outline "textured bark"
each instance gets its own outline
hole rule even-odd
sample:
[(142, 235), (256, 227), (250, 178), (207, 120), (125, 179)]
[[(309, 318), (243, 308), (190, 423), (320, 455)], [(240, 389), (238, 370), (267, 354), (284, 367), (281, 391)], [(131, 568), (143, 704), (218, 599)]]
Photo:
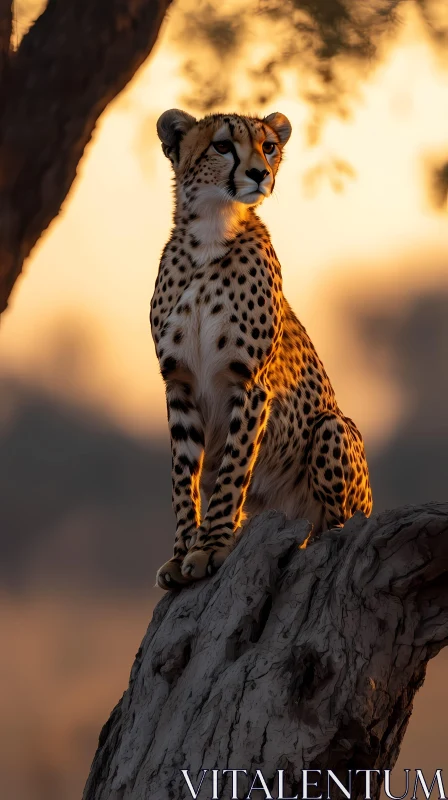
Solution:
[(97, 119), (108, 104), (124, 87), (151, 51), (171, 0), (49, 0), (47, 7), (23, 40), (17, 52), (10, 58), (7, 76), (0, 89), (0, 314), (6, 307), (9, 295), (26, 258), (42, 233), (58, 213), (75, 177), (78, 163), (91, 136)]
[[(414, 694), (423, 683), (427, 661), (448, 642), (448, 507), (447, 503), (404, 508), (379, 514), (368, 520), (357, 514), (340, 532), (330, 531), (300, 547), (308, 537), (309, 525), (306, 521), (287, 522), (279, 512), (267, 512), (253, 521), (222, 568), (214, 577), (163, 598), (158, 605), (131, 672), (130, 685), (103, 729), (83, 800), (160, 800), (192, 798), (180, 770), (189, 768), (195, 787), (202, 769), (246, 769), (253, 776), (258, 768), (275, 789), (276, 770), (285, 769), (285, 797), (301, 792), (301, 769), (317, 768), (345, 776), (348, 769), (392, 769), (411, 714)], [(212, 798), (211, 782), (206, 775), (199, 797)], [(354, 782), (352, 798), (365, 797), (365, 783)], [(220, 783), (220, 797), (232, 797), (229, 784)], [(240, 797), (247, 796), (248, 784), (242, 780)], [(265, 797), (259, 790), (252, 797)]]

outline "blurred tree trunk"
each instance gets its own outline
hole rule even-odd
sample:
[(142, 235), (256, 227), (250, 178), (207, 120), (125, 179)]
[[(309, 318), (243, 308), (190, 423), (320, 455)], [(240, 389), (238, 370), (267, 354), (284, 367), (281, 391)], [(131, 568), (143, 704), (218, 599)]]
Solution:
[(10, 48), (12, 29), (12, 0), (0, 0), (0, 85), (5, 78), (7, 65), (9, 60)]
[[(102, 731), (83, 800), (179, 800), (193, 797), (180, 770), (188, 768), (194, 788), (199, 784), (202, 769), (246, 769), (251, 777), (239, 776), (240, 797), (246, 797), (256, 770), (261, 770), (274, 798), (279, 796), (276, 770), (284, 770), (285, 798), (301, 793), (302, 769), (332, 770), (347, 786), (347, 770), (391, 769), (395, 764), (412, 709), (414, 694), (424, 681), (427, 661), (448, 643), (448, 502), (385, 512), (368, 520), (357, 514), (340, 532), (330, 531), (306, 542), (310, 524), (304, 521), (287, 522), (279, 512), (268, 512), (255, 519), (217, 575), (160, 600), (131, 672), (130, 685)], [(352, 800), (366, 797), (365, 775), (353, 779)], [(213, 797), (211, 774), (206, 773), (199, 799)], [(219, 798), (232, 798), (230, 775), (224, 784), (219, 774)], [(379, 797), (380, 782), (375, 774), (372, 780), (372, 798)], [(320, 790), (311, 787), (311, 796), (326, 795), (326, 781)], [(254, 791), (253, 797), (266, 797), (262, 791)]]
[(9, 296), (25, 260), (42, 233), (58, 213), (76, 175), (77, 166), (90, 139), (97, 120), (108, 104), (125, 86), (152, 50), (171, 0), (49, 0), (47, 7), (23, 39), (16, 53), (10, 50), (11, 26), (11, 2), (0, 0), (0, 314), (5, 310)]

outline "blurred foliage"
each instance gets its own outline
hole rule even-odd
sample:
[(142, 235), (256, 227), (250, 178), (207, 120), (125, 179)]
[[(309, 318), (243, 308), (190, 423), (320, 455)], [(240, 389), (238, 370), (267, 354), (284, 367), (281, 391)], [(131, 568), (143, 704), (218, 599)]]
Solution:
[(308, 196), (314, 196), (321, 187), (324, 181), (328, 182), (334, 192), (339, 193), (343, 191), (348, 180), (356, 178), (356, 172), (352, 166), (345, 160), (335, 156), (331, 156), (305, 171), (303, 178), (304, 189)]
[(444, 159), (430, 165), (428, 172), (429, 176), (429, 198), (432, 206), (438, 210), (443, 211), (447, 211), (448, 177), (448, 160)]
[(394, 38), (402, 20), (402, 13), (412, 5), (417, 10), (434, 45), (443, 56), (448, 39), (448, 4), (443, 0), (247, 0), (244, 4), (232, 5), (232, 0), (223, 3), (210, 0), (184, 0), (178, 7), (173, 23), (174, 37), (185, 52), (184, 69), (192, 84), (192, 104), (205, 113), (220, 103), (241, 97), (241, 88), (248, 90), (247, 99), (264, 105), (282, 85), (282, 72), (292, 67), (297, 70), (299, 93), (315, 108), (318, 117), (329, 111), (345, 114), (357, 85), (382, 56), (384, 46)]
[[(324, 121), (332, 114), (346, 119), (370, 71), (381, 61), (411, 10), (419, 17), (436, 53), (445, 60), (448, 40), (448, 3), (444, 0), (244, 0), (182, 0), (171, 22), (171, 34), (184, 55), (183, 71), (188, 80), (187, 104), (204, 114), (233, 103), (239, 108), (263, 107), (282, 90), (287, 74), (289, 93), (292, 79), (295, 91), (308, 103), (310, 109), (307, 128), (307, 138), (310, 145), (317, 143)], [(306, 189), (314, 191), (324, 176), (336, 191), (340, 191), (347, 179), (353, 177), (350, 165), (330, 159), (331, 163), (318, 165), (317, 172), (306, 176)], [(431, 172), (434, 188), (430, 195), (437, 209), (444, 207), (448, 188), (448, 165), (440, 164)]]

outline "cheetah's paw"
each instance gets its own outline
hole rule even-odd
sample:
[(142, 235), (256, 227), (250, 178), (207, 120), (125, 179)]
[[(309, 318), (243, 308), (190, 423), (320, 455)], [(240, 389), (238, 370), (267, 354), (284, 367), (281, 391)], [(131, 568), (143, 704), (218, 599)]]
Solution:
[(197, 580), (213, 575), (219, 568), (225, 560), (233, 548), (234, 542), (230, 544), (226, 543), (221, 547), (215, 547), (207, 549), (199, 547), (192, 547), (187, 554), (182, 564), (181, 570), (184, 579)]
[(156, 575), (156, 586), (164, 590), (174, 590), (179, 589), (190, 583), (192, 579), (182, 574), (181, 569), (182, 562), (177, 558), (172, 558), (159, 568)]

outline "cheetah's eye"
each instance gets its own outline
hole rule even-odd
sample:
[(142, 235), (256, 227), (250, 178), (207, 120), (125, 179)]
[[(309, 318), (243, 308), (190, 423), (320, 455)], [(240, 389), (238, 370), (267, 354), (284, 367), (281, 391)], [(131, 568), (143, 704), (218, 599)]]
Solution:
[(212, 142), (214, 148), (218, 153), (223, 154), (230, 152), (231, 148), (231, 142), (227, 141), (228, 140), (224, 140), (220, 141)]
[(268, 155), (273, 153), (274, 151), (276, 146), (274, 142), (266, 141), (265, 141), (262, 146), (264, 153)]

